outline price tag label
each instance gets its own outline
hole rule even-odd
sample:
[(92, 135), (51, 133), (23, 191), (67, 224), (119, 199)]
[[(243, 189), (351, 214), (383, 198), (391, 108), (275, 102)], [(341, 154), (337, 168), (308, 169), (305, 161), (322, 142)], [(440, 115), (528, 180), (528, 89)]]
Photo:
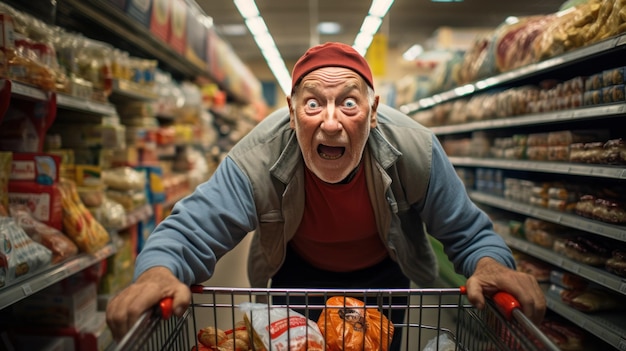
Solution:
[(28, 296), (32, 294), (33, 292), (31, 287), (30, 284), (26, 284), (22, 285), (22, 290), (24, 294), (24, 296)]
[(622, 281), (619, 287), (619, 291), (622, 293), (626, 293), (626, 282)]

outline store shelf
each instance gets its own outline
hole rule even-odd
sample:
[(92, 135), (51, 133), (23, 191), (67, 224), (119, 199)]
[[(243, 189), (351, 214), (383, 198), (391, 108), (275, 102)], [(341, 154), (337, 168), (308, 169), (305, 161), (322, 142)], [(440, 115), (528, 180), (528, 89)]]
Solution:
[(154, 91), (150, 90), (145, 87), (130, 81), (116, 79), (113, 82), (113, 88), (112, 93), (110, 99), (116, 101), (122, 100), (143, 101), (154, 101), (158, 99), (158, 95)]
[(626, 44), (626, 34), (595, 43), (537, 63), (524, 66), (517, 69), (484, 79), (426, 98), (401, 106), (400, 109), (407, 114), (411, 114), (420, 110), (431, 107), (435, 105), (461, 97), (470, 95), (480, 91), (484, 91), (488, 89), (513, 83), (532, 76), (536, 76), (557, 69), (562, 69), (565, 67), (596, 56), (606, 55), (624, 49), (624, 44)]
[(10, 81), (11, 85), (11, 94), (14, 96), (36, 100), (46, 101), (49, 98), (46, 92), (38, 88), (20, 82), (14, 81)]
[(626, 279), (621, 278), (605, 270), (580, 263), (563, 256), (547, 248), (542, 247), (519, 238), (515, 238), (509, 235), (501, 234), (508, 246), (517, 250), (535, 257), (553, 265), (573, 273), (605, 287), (626, 295)]
[(477, 167), (482, 167), (504, 169), (524, 171), (539, 172), (557, 174), (584, 176), (608, 178), (621, 180), (626, 179), (626, 166), (617, 166), (590, 164), (581, 164), (562, 162), (531, 161), (484, 158), (462, 157), (448, 157), (454, 166)]
[(547, 307), (562, 316), (568, 319), (575, 324), (598, 337), (619, 350), (626, 350), (626, 315), (617, 311), (590, 314), (584, 313), (568, 306), (552, 296), (546, 295)]
[(57, 107), (61, 109), (71, 110), (89, 114), (99, 115), (104, 116), (113, 115), (116, 113), (115, 106), (109, 103), (104, 103), (82, 99), (72, 96), (64, 94), (58, 93), (57, 96)]
[(527, 204), (492, 195), (471, 191), (469, 193), (472, 200), (476, 202), (495, 207), (559, 224), (580, 230), (585, 231), (621, 241), (626, 241), (626, 226), (622, 226), (605, 223), (586, 218), (573, 214), (556, 211)]
[(511, 128), (523, 126), (535, 126), (549, 124), (580, 121), (601, 118), (622, 118), (626, 113), (626, 104), (622, 103), (616, 103), (604, 105), (578, 108), (578, 109), (556, 111), (537, 114), (517, 116), (513, 117), (478, 121), (455, 125), (451, 125), (432, 127), (431, 129), (435, 134), (440, 135), (472, 132), (476, 130), (482, 130), (506, 128)]
[(0, 310), (45, 288), (85, 269), (99, 262), (115, 253), (115, 248), (113, 244), (109, 244), (94, 254), (81, 254), (64, 262), (43, 270), (30, 277), (17, 281), (6, 287), (0, 290)]

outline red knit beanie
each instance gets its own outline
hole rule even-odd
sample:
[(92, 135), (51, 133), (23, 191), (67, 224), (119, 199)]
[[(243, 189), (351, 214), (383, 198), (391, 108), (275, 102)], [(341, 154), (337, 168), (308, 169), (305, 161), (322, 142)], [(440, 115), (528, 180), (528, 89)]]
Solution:
[(329, 42), (311, 48), (298, 60), (294, 66), (292, 74), (292, 93), (294, 88), (304, 76), (314, 70), (324, 67), (342, 67), (350, 69), (361, 75), (365, 80), (369, 86), (373, 88), (373, 80), (371, 71), (369, 65), (362, 55), (357, 52), (353, 47), (342, 43), (334, 42)]

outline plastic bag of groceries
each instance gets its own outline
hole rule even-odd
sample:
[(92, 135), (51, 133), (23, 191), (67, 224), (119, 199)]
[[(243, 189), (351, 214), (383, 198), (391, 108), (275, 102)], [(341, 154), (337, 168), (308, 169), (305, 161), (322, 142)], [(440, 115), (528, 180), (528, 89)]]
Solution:
[(314, 321), (308, 319), (303, 315), (285, 307), (275, 307), (260, 303), (244, 302), (239, 307), (244, 314), (244, 320), (248, 326), (248, 330), (252, 330), (255, 344), (262, 343), (263, 347), (267, 350), (312, 351), (324, 351), (324, 339), (318, 327)]
[(394, 333), (394, 326), (378, 309), (365, 307), (365, 303), (355, 298), (339, 296), (329, 298), (326, 302), (325, 308), (322, 312), (318, 320), (317, 324), (325, 338), (328, 351), (371, 350), (388, 350)]

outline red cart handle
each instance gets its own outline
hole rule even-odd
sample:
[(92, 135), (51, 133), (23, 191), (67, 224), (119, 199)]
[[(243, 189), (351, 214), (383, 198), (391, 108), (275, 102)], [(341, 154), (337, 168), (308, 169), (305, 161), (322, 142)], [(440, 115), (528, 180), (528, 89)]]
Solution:
[[(491, 297), (497, 307), (499, 312), (509, 320), (512, 318), (513, 311), (517, 309), (521, 309), (521, 306), (518, 300), (512, 295), (504, 291), (500, 291), (496, 293)], [(467, 294), (467, 288), (464, 286), (460, 286), (460, 293), (464, 295)]]
[(500, 313), (501, 313), (505, 316), (507, 320), (511, 320), (513, 311), (522, 308), (518, 300), (510, 294), (503, 291), (500, 291), (493, 295), (492, 299), (495, 303)]
[(161, 300), (159, 306), (160, 314), (162, 319), (166, 320), (168, 319), (172, 316), (173, 312), (173, 298), (171, 297), (166, 297)]

